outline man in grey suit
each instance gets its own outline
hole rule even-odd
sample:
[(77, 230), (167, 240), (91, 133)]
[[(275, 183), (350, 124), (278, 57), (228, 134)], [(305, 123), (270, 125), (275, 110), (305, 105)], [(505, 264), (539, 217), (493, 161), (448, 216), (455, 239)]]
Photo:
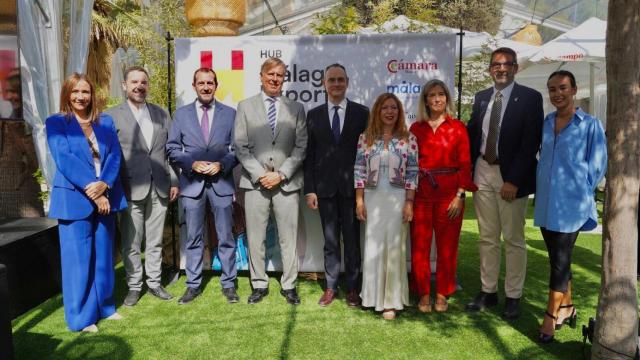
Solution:
[(137, 66), (126, 69), (122, 86), (126, 94), (126, 101), (106, 111), (114, 120), (123, 154), (121, 165), (120, 176), (128, 203), (127, 209), (119, 214), (122, 243), (122, 254), (129, 291), (124, 301), (125, 306), (134, 306), (141, 296), (143, 275), (141, 257), (141, 243), (145, 240), (145, 269), (149, 293), (165, 301), (173, 298), (161, 285), (162, 241), (168, 202), (174, 201), (178, 195), (177, 176), (169, 166), (165, 153), (165, 148), (170, 121), (168, 114), (158, 106), (146, 102), (149, 86), (149, 78), (145, 69)]
[(204, 241), (203, 241), (205, 210), (208, 201), (214, 218), (218, 245), (218, 252), (222, 267), (221, 284), (223, 293), (228, 303), (235, 303), (239, 301), (235, 286), (237, 272), (236, 263), (236, 243), (232, 233), (232, 204), (235, 188), (232, 172), (237, 163), (232, 144), (235, 115), (235, 110), (214, 99), (215, 92), (218, 86), (216, 73), (211, 68), (201, 68), (195, 71), (193, 78), (193, 87), (197, 94), (197, 100), (176, 110), (167, 145), (167, 152), (172, 164), (176, 165), (181, 169), (180, 180), (181, 199), (185, 210), (187, 230), (186, 259), (187, 290), (179, 300), (179, 304), (187, 304), (201, 294)]
[(281, 279), (281, 293), (292, 306), (299, 304), (300, 300), (295, 288), (298, 269), (296, 245), (298, 221), (299, 192), (303, 184), (302, 164), (304, 159), (307, 145), (306, 120), (304, 106), (281, 95), (285, 72), (285, 64), (279, 58), (269, 58), (261, 65), (260, 76), (262, 92), (238, 103), (235, 127), (235, 141), (236, 155), (242, 166), (242, 172), (239, 187), (246, 190), (245, 205), (247, 234), (249, 249), (249, 266), (253, 291), (248, 300), (248, 304), (254, 304), (262, 300), (268, 293), (268, 279), (265, 266), (265, 244), (266, 230), (271, 207), (275, 215), (282, 257), (283, 271)]

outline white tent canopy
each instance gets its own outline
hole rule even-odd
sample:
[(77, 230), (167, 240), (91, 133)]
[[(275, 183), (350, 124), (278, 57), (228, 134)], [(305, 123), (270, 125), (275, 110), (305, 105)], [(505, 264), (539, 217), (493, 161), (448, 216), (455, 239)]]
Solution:
[[(518, 82), (536, 89), (545, 94), (547, 76), (554, 71), (562, 69), (570, 71), (575, 75), (578, 88), (577, 99), (581, 99), (588, 109), (590, 113), (595, 115), (604, 122), (606, 118), (606, 72), (605, 55), (606, 33), (606, 21), (595, 18), (590, 18), (580, 25), (540, 47), (538, 51), (532, 54), (527, 61), (523, 63), (522, 70), (517, 75)], [(545, 96), (545, 110), (552, 110), (547, 98)]]

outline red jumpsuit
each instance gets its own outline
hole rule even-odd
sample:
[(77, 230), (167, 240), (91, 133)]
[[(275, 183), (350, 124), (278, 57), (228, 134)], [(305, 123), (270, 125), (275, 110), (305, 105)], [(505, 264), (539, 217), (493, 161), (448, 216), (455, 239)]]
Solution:
[[(419, 153), (418, 160), (421, 173), (414, 204), (414, 214), (411, 228), (412, 290), (420, 296), (430, 294), (430, 280), (431, 276), (430, 257), (433, 234), (435, 230), (437, 253), (436, 289), (438, 294), (447, 296), (455, 292), (455, 281), (458, 245), (463, 216), (463, 211), (455, 219), (448, 219), (447, 208), (456, 195), (458, 187), (470, 191), (478, 190), (471, 178), (471, 167), (468, 135), (464, 123), (447, 115), (444, 122), (434, 131), (426, 121), (414, 122), (409, 130), (417, 137)], [(424, 170), (430, 171), (430, 175), (424, 176)]]

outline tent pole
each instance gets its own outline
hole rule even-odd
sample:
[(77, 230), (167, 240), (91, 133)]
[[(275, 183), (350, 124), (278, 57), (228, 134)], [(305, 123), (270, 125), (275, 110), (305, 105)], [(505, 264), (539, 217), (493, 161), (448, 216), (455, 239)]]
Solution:
[(463, 53), (462, 55), (463, 47), (463, 36), (465, 35), (461, 23), (460, 28), (460, 32), (456, 33), (460, 38), (459, 48), (458, 81), (457, 88), (458, 92), (457, 101), (457, 118), (461, 120), (461, 107), (462, 85), (462, 69)]

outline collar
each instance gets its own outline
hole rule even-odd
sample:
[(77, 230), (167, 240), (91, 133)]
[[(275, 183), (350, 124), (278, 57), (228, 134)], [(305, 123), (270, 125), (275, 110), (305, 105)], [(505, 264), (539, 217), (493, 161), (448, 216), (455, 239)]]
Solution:
[(278, 103), (280, 100), (280, 96), (278, 96), (272, 97), (268, 95), (263, 91), (261, 91), (261, 94), (263, 103), (267, 101), (268, 98), (271, 98), (275, 100), (275, 103)]
[[(584, 120), (584, 119), (590, 115), (583, 111), (580, 107), (576, 107), (575, 112), (570, 122), (576, 121), (578, 124)], [(557, 110), (549, 114), (549, 116), (545, 117), (545, 121), (550, 122), (555, 120), (557, 116)]]
[[(503, 99), (509, 99), (511, 94), (513, 90), (515, 85), (515, 81), (500, 91), (502, 95)], [(491, 97), (492, 99), (498, 90), (494, 87), (492, 88), (493, 90)]]
[(340, 103), (336, 104), (335, 104), (329, 100), (327, 100), (327, 104), (328, 108), (330, 111), (333, 110), (334, 106), (340, 106), (341, 109), (346, 111), (347, 103), (347, 98), (345, 97)]
[(134, 105), (127, 99), (125, 101), (134, 114), (136, 114), (147, 109), (147, 104), (146, 102), (142, 104), (139, 108)]
[[(215, 97), (209, 104), (209, 109), (213, 109), (215, 107), (216, 103)], [(201, 103), (197, 98), (196, 100), (196, 106), (198, 109), (202, 109), (202, 106), (206, 104)]]

